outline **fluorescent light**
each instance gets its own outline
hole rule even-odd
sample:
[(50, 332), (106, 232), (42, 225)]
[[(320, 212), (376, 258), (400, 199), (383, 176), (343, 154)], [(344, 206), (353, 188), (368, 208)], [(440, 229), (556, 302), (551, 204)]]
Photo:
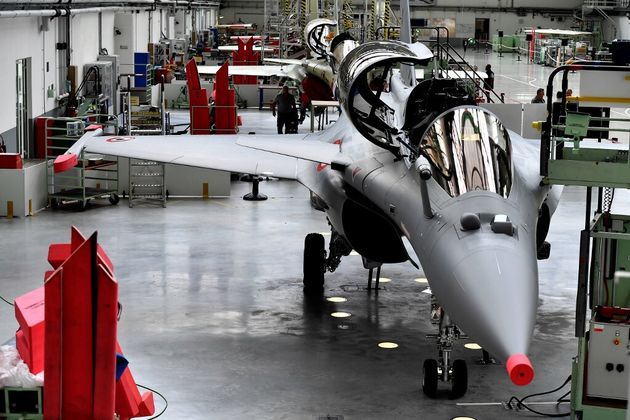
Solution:
[(479, 344), (475, 343), (467, 343), (463, 345), (466, 349), (475, 350), (481, 350), (482, 348)]
[(326, 298), (327, 301), (335, 303), (342, 303), (347, 301), (347, 299), (343, 297), (330, 297)]
[(400, 346), (396, 343), (392, 342), (382, 342), (378, 343), (378, 345), (379, 348), (388, 349), (395, 349), (399, 347)]
[(339, 318), (346, 318), (351, 316), (351, 314), (347, 312), (334, 312), (330, 314), (332, 317)]
[(382, 283), (387, 283), (391, 282), (391, 278), (384, 277), (380, 277), (379, 282)]
[(418, 277), (420, 278), (415, 278), (414, 281), (421, 284), (427, 284), (428, 282), (428, 280), (427, 279), (423, 277)]

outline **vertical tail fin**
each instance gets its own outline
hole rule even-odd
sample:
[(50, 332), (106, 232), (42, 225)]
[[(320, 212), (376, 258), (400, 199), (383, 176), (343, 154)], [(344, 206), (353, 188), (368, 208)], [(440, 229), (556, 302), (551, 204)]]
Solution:
[[(401, 42), (412, 43), (411, 32), (410, 11), (409, 4), (409, 0), (400, 0), (401, 15), (400, 38)], [(416, 82), (415, 77), (415, 70), (413, 65), (407, 64), (401, 64), (401, 77), (407, 86), (414, 86)]]

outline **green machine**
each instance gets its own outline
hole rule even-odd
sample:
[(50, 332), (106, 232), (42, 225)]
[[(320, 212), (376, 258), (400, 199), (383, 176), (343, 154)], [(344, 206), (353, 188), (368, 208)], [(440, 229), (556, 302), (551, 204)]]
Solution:
[[(556, 68), (550, 76), (547, 91), (548, 119), (542, 126), (540, 170), (544, 183), (550, 184), (586, 186), (585, 219), (584, 227), (580, 234), (580, 245), (575, 335), (578, 339), (578, 351), (572, 362), (571, 418), (583, 420), (625, 420), (630, 370), (630, 230), (630, 216), (610, 213), (615, 188), (630, 188), (630, 165), (628, 144), (605, 142), (593, 138), (593, 133), (610, 130), (607, 126), (614, 120), (618, 125), (630, 123), (630, 119), (595, 117), (580, 111), (579, 104), (552, 104), (553, 80), (558, 73), (563, 73), (562, 91), (566, 92), (568, 84), (567, 74), (572, 71), (630, 71), (629, 67), (611, 66), (604, 69), (593, 66), (577, 66), (567, 65)], [(557, 122), (552, 123), (553, 106), (560, 106), (561, 112)], [(630, 133), (628, 128), (613, 128), (617, 132)]]
[(628, 353), (630, 345), (630, 257), (630, 216), (617, 215), (604, 212), (596, 215), (588, 232), (592, 242), (589, 290), (589, 307), (591, 316), (586, 334), (578, 338), (578, 355), (573, 359), (572, 372), (571, 410), (573, 419), (614, 419), (625, 420), (630, 368)]

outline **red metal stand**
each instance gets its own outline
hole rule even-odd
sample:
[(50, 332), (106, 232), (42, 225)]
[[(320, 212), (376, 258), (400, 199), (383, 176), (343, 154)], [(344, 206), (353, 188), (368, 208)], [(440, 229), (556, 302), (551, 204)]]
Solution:
[(238, 122), (237, 115), (237, 110), (235, 96), (235, 91), (229, 88), (228, 64), (226, 61), (217, 72), (215, 76), (212, 98), (214, 102), (214, 130), (216, 134), (236, 134)]
[[(232, 53), (232, 61), (233, 65), (258, 65), (260, 61), (260, 54), (253, 51), (254, 43), (254, 38), (250, 37), (245, 43), (241, 38), (238, 38), (238, 50)], [(234, 84), (257, 84), (257, 76), (233, 76), (233, 80)]]
[(212, 98), (214, 103), (212, 109), (208, 103), (206, 89), (201, 88), (200, 80), (195, 60), (191, 60), (186, 64), (187, 81), (189, 96), (189, 100), (191, 124), (191, 134), (236, 134), (238, 130), (237, 126), (239, 122), (237, 114), (237, 110), (235, 96), (235, 91), (229, 88), (228, 63), (224, 63), (220, 69), (216, 73), (213, 87)]
[(190, 116), (190, 126), (191, 134), (211, 134), (211, 119), (207, 91), (201, 87), (199, 75), (195, 60), (190, 60), (186, 66), (186, 74), (189, 98)]
[(97, 243), (96, 233), (87, 239), (73, 226), (71, 244), (54, 244), (50, 246), (48, 259), (55, 271), (46, 273), (44, 286), (15, 299), (15, 309), (20, 328), (16, 334), (17, 349), (33, 373), (41, 372), (42, 362), (44, 370), (44, 415), (46, 419), (112, 419), (115, 412), (124, 420), (134, 417), (152, 415), (154, 411), (153, 393), (148, 392), (141, 396), (129, 369), (125, 369), (120, 381), (116, 384), (116, 353), (120, 351), (116, 338), (118, 306), (117, 294), (118, 286), (113, 276), (113, 265), (103, 250)]

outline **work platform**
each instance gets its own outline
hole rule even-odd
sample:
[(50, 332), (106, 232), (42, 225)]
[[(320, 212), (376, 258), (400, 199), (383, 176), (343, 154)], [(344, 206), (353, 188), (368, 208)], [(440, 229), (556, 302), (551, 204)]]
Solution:
[[(581, 186), (586, 188), (584, 207), (584, 225), (579, 234), (579, 259), (574, 334), (578, 339), (577, 355), (573, 359), (571, 381), (571, 419), (588, 420), (626, 420), (630, 363), (628, 356), (630, 345), (630, 275), (625, 274), (630, 260), (630, 216), (613, 213), (612, 208), (617, 188), (630, 189), (629, 138), (612, 138), (608, 133), (630, 134), (628, 118), (610, 118), (611, 109), (627, 103), (630, 92), (625, 86), (630, 78), (630, 67), (589, 65), (569, 65), (560, 67), (551, 73), (547, 87), (547, 120), (543, 123), (540, 154), (540, 172), (543, 177), (543, 184)], [(598, 78), (612, 83), (607, 89), (615, 89), (614, 81), (625, 81), (618, 88), (624, 97), (604, 96), (600, 93), (588, 93), (593, 81)], [(569, 72), (587, 73), (588, 77), (580, 78), (580, 96), (566, 98)], [(562, 73), (561, 101), (553, 103), (554, 77)], [(612, 124), (624, 126), (611, 128)]]

